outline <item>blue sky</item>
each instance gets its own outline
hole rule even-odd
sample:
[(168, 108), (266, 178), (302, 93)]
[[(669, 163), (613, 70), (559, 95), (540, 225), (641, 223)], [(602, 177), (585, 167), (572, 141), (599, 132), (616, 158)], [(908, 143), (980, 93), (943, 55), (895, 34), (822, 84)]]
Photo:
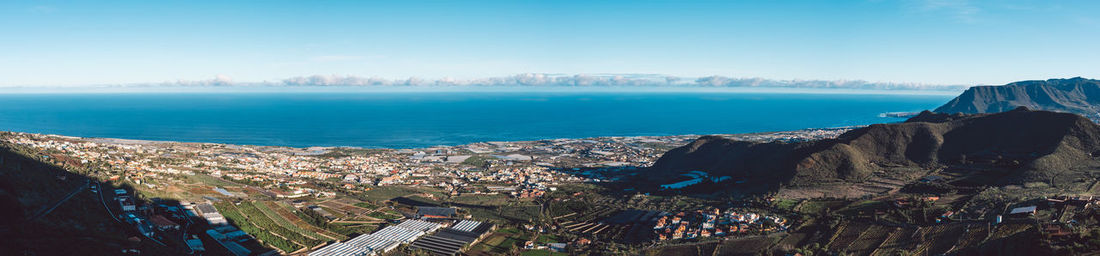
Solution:
[(0, 85), (14, 86), (108, 84), (210, 79), (220, 75), (238, 81), (263, 81), (318, 74), (333, 74), (396, 79), (410, 77), (463, 79), (529, 73), (652, 73), (691, 77), (714, 75), (779, 79), (859, 79), (872, 81), (944, 84), (1000, 84), (1018, 80), (1081, 76), (1100, 78), (1100, 1), (951, 1), (947, 0), (875, 1), (250, 1), (13, 1), (0, 1)]

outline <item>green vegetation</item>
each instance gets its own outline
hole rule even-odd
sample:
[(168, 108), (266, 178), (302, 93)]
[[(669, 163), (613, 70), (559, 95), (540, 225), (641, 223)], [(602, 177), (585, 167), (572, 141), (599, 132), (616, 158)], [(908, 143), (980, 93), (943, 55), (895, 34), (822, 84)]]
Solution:
[(521, 220), (530, 222), (540, 218), (540, 212), (539, 214), (540, 207), (537, 205), (522, 205), (520, 206), (506, 206), (500, 207), (500, 216), (511, 219), (516, 220)]
[(501, 194), (489, 195), (483, 195), (467, 194), (465, 195), (461, 195), (452, 199), (453, 202), (465, 204), (482, 205), (502, 205), (507, 203), (509, 199), (508, 195)]
[(310, 223), (302, 219), (297, 213), (299, 210), (290, 205), (283, 202), (273, 201), (267, 201), (267, 206), (284, 218), (289, 220), (299, 227), (315, 232), (324, 236), (333, 238), (341, 241), (346, 240), (350, 237), (324, 229), (319, 226), (310, 224)]
[(362, 225), (352, 226), (329, 223), (327, 219), (314, 211), (307, 209), (302, 209), (294, 212), (297, 216), (307, 223), (344, 236), (349, 237), (361, 234), (367, 234), (375, 230), (378, 227), (370, 225)]
[(320, 235), (314, 232), (303, 229), (286, 219), (282, 217), (277, 213), (262, 202), (252, 202), (251, 204), (257, 209), (261, 211), (265, 216), (275, 221), (279, 225), (296, 233), (301, 234), (313, 239), (326, 241), (331, 240)]
[(376, 211), (368, 214), (368, 216), (381, 219), (388, 219), (386, 220), (399, 219), (403, 217), (403, 216), (388, 213), (380, 211)]
[(557, 243), (563, 240), (558, 235), (548, 234), (542, 234), (544, 235), (540, 235), (536, 240), (536, 243), (544, 244), (547, 243)]
[(203, 174), (197, 174), (185, 176), (189, 178), (193, 181), (197, 183), (213, 186), (224, 187), (235, 187), (241, 185), (234, 183), (215, 177)]
[(361, 208), (374, 209), (378, 207), (378, 205), (376, 205), (366, 202), (358, 202), (353, 205)]
[(241, 202), (238, 208), (242, 214), (243, 214), (247, 217), (249, 221), (263, 229), (297, 243), (311, 247), (322, 243), (324, 242), (303, 235), (286, 228), (278, 224), (269, 218), (252, 203), (252, 202)]
[(471, 251), (472, 252), (478, 251), (496, 255), (510, 253), (519, 248), (529, 239), (523, 235), (515, 234), (510, 235), (506, 234), (496, 234), (487, 238), (481, 243), (474, 247)]
[(414, 196), (408, 196), (404, 198), (406, 199), (413, 202), (426, 205), (438, 205), (441, 203), (440, 202), (427, 198), (416, 195), (412, 195)]
[(413, 188), (404, 187), (400, 186), (381, 186), (379, 187), (374, 187), (370, 190), (359, 194), (362, 198), (361, 199), (365, 201), (374, 201), (378, 202), (385, 201), (395, 198), (415, 194), (421, 192)]
[(786, 199), (779, 199), (774, 202), (774, 208), (787, 211), (791, 211), (799, 202), (798, 200)]
[(517, 228), (511, 227), (508, 228), (502, 228), (498, 230), (497, 229), (497, 233), (506, 234), (520, 234), (523, 232)]
[(261, 228), (254, 225), (229, 201), (223, 201), (215, 204), (220, 213), (231, 221), (233, 225), (237, 226), (243, 231), (255, 237), (267, 245), (272, 246), (286, 252), (293, 252), (303, 247), (301, 246), (281, 237), (272, 234)]

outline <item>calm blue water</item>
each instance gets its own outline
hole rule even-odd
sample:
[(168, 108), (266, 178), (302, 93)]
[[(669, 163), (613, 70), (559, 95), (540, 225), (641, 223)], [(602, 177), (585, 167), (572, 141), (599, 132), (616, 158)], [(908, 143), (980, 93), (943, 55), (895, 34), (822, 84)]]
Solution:
[(128, 93), (110, 94), (0, 94), (0, 130), (76, 136), (305, 147), (310, 146), (416, 147), (465, 144), (470, 142), (614, 136), (701, 134), (721, 134), (831, 127), (900, 121), (900, 119), (877, 117), (881, 112), (916, 111), (935, 108), (953, 97), (945, 95), (789, 94), (775, 93), (699, 92), (649, 92), (627, 93), (597, 92), (572, 93), (552, 92), (456, 92), (424, 93), (404, 92), (376, 93), (353, 92), (349, 93), (201, 93), (167, 94)]

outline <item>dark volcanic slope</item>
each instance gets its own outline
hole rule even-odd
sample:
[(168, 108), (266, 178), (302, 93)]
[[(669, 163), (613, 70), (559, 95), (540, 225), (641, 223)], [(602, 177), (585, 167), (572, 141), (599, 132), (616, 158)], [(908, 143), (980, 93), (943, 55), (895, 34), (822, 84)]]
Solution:
[[(0, 255), (120, 255), (121, 249), (135, 248), (148, 255), (171, 255), (182, 254), (144, 239), (139, 244), (126, 239), (137, 235), (133, 229), (114, 220), (98, 200), (97, 194), (89, 192), (81, 186), (88, 178), (27, 156), (0, 143)], [(47, 214), (32, 220), (27, 219), (60, 201), (76, 188), (79, 192)]]
[(1032, 109), (1076, 113), (1094, 119), (1100, 118), (1100, 80), (1079, 78), (1057, 79), (1014, 82), (1003, 86), (976, 86), (970, 88), (948, 103), (938, 108), (933, 112), (946, 113), (994, 113), (1007, 111), (1022, 106)]
[[(960, 115), (938, 114), (926, 111), (904, 123), (878, 124), (848, 132), (835, 139), (801, 143), (756, 143), (737, 141), (711, 136), (702, 137), (688, 145), (669, 151), (650, 168), (646, 176), (655, 181), (665, 181), (683, 172), (694, 170), (708, 171), (713, 174), (747, 178), (750, 184), (793, 187), (802, 187), (828, 183), (858, 183), (866, 181), (876, 173), (896, 173), (900, 170), (910, 173), (957, 164), (968, 158), (970, 162), (984, 161), (1004, 167), (1007, 171), (996, 175), (1002, 183), (1015, 183), (1031, 181), (1045, 181), (1053, 177), (1065, 178), (1075, 176), (1066, 174), (1096, 163), (1092, 155), (1100, 149), (1100, 126), (1083, 117), (1073, 114), (1021, 109), (995, 114)], [(902, 175), (909, 181), (922, 174)]]

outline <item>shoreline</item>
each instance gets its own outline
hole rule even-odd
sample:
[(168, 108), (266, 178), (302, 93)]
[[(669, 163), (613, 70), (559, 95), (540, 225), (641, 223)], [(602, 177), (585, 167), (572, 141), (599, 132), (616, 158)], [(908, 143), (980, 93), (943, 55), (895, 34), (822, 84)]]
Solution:
[[(569, 141), (635, 139), (675, 139), (696, 138), (704, 136), (717, 136), (736, 139), (740, 138), (749, 141), (765, 141), (768, 139), (754, 138), (752, 136), (785, 135), (793, 136), (797, 134), (819, 131), (846, 131), (864, 127), (868, 125), (855, 125), (851, 126), (820, 128), (808, 128), (795, 130), (721, 134), (689, 134), (665, 135), (617, 136), (605, 136), (574, 138), (554, 138), (531, 140), (517, 140), (483, 141), (452, 145), (438, 145), (423, 147), (389, 147), (357, 146), (307, 146), (301, 147), (277, 145), (262, 145), (210, 142), (196, 142), (165, 140), (153, 140), (97, 137), (84, 137), (56, 134), (10, 131), (0, 131), (0, 133), (8, 133), (22, 135), (40, 136), (83, 141), (87, 142), (124, 145), (154, 145), (158, 144), (199, 145), (213, 145), (260, 148), (279, 148), (301, 150), (324, 150), (328, 151), (337, 149), (400, 150), (417, 150), (460, 147), (477, 144), (522, 143), (530, 143), (550, 141)], [(791, 138), (787, 141), (799, 140), (797, 138)], [(803, 140), (814, 140), (814, 138), (806, 138)]]

